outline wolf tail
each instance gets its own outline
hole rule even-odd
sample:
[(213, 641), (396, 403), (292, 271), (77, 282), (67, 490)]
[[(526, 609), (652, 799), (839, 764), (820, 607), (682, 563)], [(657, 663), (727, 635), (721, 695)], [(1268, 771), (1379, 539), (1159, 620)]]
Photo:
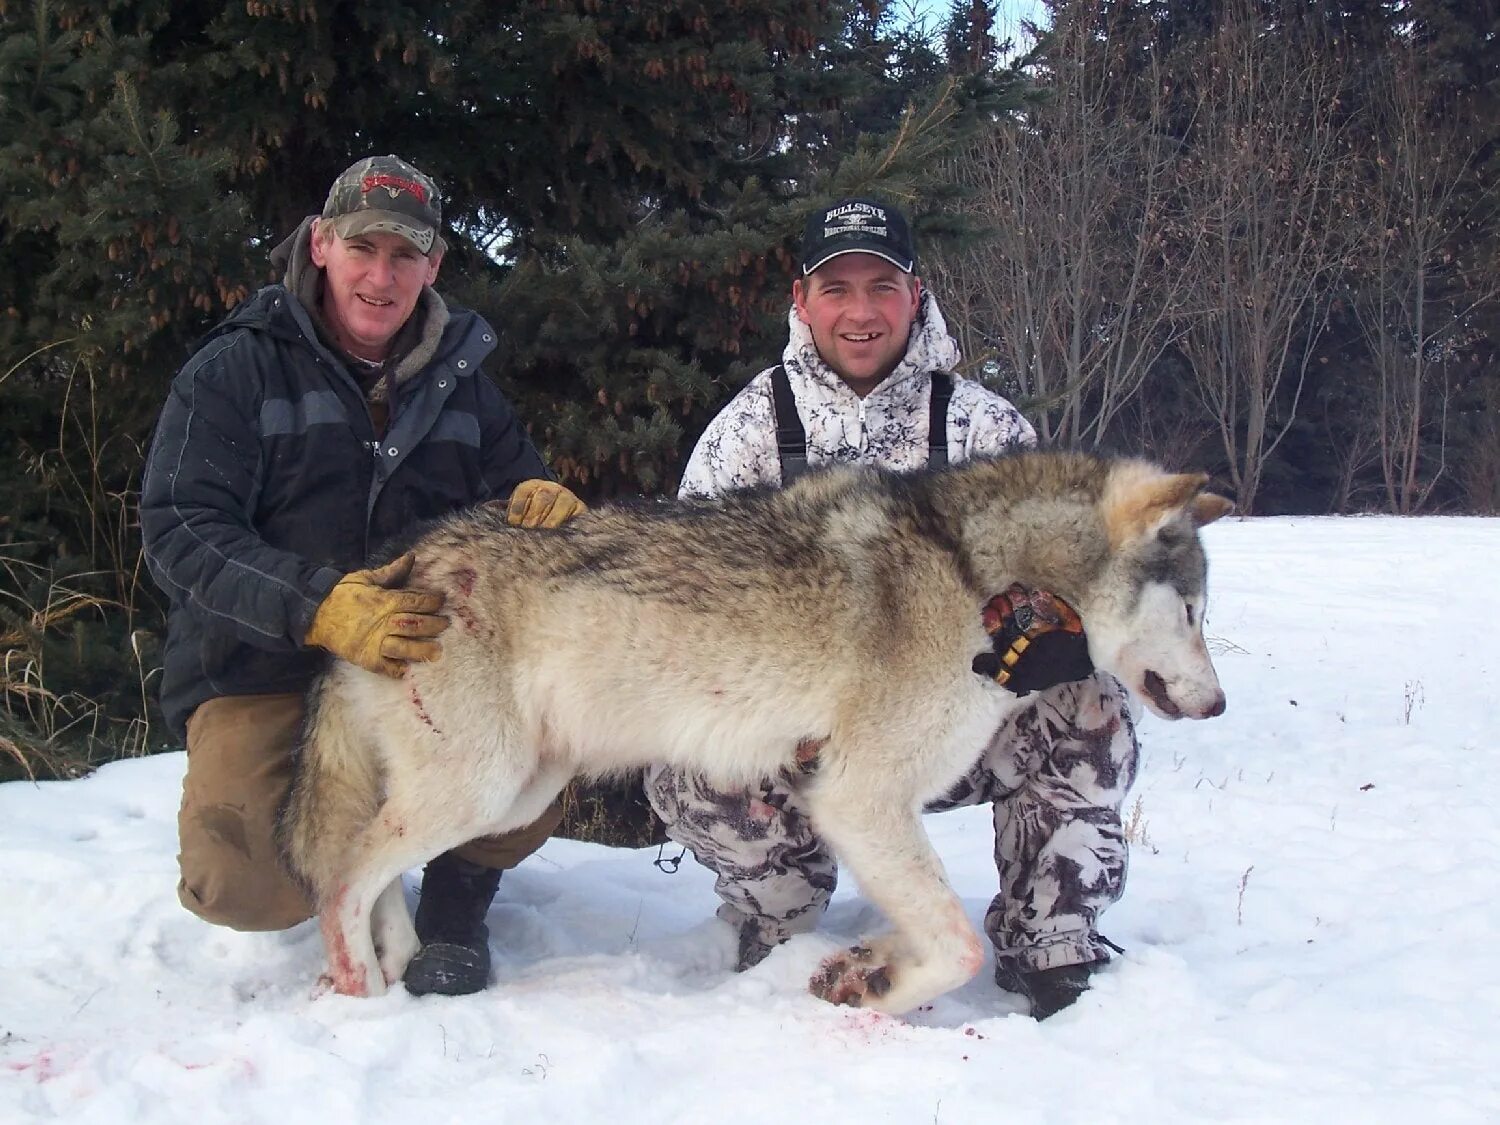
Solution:
[(351, 845), (377, 815), (381, 804), (382, 769), (372, 746), (363, 738), (347, 692), (339, 690), (339, 673), (322, 676), (312, 689), (296, 755), (293, 780), (277, 823), (277, 843), (285, 869), (305, 888), (320, 913), (346, 875), (343, 869)]

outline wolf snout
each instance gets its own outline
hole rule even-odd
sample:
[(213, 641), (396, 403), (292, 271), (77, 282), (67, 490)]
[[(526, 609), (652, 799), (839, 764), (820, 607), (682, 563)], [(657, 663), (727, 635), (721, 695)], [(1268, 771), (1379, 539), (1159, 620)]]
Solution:
[(1211, 693), (1204, 693), (1202, 702), (1184, 703), (1180, 705), (1180, 713), (1186, 717), (1196, 719), (1205, 719), (1219, 716), (1223, 714), (1226, 708), (1226, 697), (1222, 690), (1215, 687)]
[(1204, 719), (1222, 715), (1226, 709), (1227, 703), (1224, 692), (1216, 685), (1209, 691), (1192, 691), (1193, 684), (1185, 692), (1180, 684), (1175, 696), (1169, 691), (1165, 677), (1153, 670), (1147, 670), (1143, 677), (1142, 691), (1153, 708), (1162, 717), (1172, 719), (1184, 718)]

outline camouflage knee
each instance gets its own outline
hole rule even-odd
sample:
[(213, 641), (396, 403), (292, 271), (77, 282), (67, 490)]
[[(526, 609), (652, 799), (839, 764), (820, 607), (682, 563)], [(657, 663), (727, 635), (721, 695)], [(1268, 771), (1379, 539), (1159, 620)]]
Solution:
[(1139, 749), (1124, 690), (1111, 676), (1097, 675), (1091, 679), (1049, 690), (1015, 722), (1012, 732), (1015, 742), (1003, 763), (1016, 770), (1013, 792), (995, 803), (996, 860), (1001, 890), (987, 913), (985, 927), (1002, 958), (1035, 970), (1107, 957), (1107, 945), (1096, 931), (1098, 916), (1123, 894), (1128, 858), (1121, 823), (1121, 807), (1136, 775)]
[(668, 836), (693, 852), (698, 862), (716, 874), (715, 890), (722, 902), (718, 915), (737, 927), (741, 935), (741, 967), (747, 967), (792, 934), (812, 929), (836, 887), (837, 871), (835, 860), (798, 806), (792, 788), (777, 783), (760, 790), (718, 791), (698, 775), (658, 766), (647, 772), (646, 787), (651, 805), (666, 824)]
[(1043, 717), (1044, 740), (1037, 748), (1047, 765), (1048, 772), (1066, 780), (1086, 806), (1119, 809), (1136, 778), (1139, 764), (1139, 746), (1126, 690), (1112, 675), (1098, 672), (1091, 678), (1044, 692), (1037, 709)]

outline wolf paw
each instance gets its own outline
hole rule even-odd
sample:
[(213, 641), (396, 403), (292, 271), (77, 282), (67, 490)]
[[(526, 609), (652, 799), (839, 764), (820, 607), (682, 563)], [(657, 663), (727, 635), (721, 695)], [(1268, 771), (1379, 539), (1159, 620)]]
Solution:
[(416, 938), (415, 932), (409, 925), (405, 928), (410, 933), (397, 933), (377, 938), (376, 943), (377, 960), (386, 985), (391, 986), (402, 980), (408, 965), (419, 949), (420, 945)]
[(859, 945), (828, 958), (810, 980), (809, 989), (816, 996), (834, 1004), (860, 1007), (887, 994), (891, 987), (890, 968), (869, 946)]
[(383, 978), (377, 986), (373, 984), (363, 970), (338, 972), (331, 969), (319, 976), (315, 989), (314, 995), (321, 995), (327, 992), (353, 997), (373, 997), (383, 995), (386, 986)]

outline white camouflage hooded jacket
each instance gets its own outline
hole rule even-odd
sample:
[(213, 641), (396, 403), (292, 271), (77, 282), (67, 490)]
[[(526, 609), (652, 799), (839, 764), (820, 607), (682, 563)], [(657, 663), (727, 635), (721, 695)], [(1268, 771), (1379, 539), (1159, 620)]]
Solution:
[[(821, 359), (809, 330), (792, 306), (789, 312), (790, 335), (781, 358), (806, 432), (807, 464), (868, 463), (896, 470), (916, 469), (926, 464), (932, 372), (954, 370), (961, 356), (932, 294), (924, 289), (904, 357), (887, 377), (862, 400)], [(781, 484), (771, 385), (771, 367), (752, 379), (711, 422), (699, 440), (684, 472), (679, 495), (709, 500), (746, 487)], [(1035, 430), (1010, 402), (974, 381), (955, 376), (946, 424), (950, 463), (1036, 443)]]

